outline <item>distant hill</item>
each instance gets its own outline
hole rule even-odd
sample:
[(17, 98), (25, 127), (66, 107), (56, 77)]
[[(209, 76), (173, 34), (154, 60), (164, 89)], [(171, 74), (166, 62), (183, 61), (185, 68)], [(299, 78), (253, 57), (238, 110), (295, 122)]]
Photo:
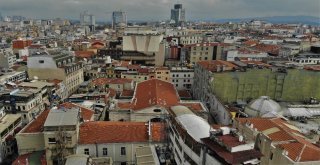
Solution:
[(290, 23), (294, 24), (297, 23), (313, 25), (320, 25), (320, 17), (308, 16), (275, 16), (271, 17), (255, 17), (249, 18), (223, 19), (218, 19), (213, 21), (221, 23), (228, 22), (243, 22), (253, 20), (253, 19), (260, 20), (272, 23)]

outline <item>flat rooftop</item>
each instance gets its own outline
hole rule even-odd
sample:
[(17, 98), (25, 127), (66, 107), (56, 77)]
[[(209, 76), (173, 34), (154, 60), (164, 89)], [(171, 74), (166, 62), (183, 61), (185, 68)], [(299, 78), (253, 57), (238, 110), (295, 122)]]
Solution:
[(52, 109), (49, 113), (47, 118), (44, 124), (44, 127), (49, 127), (66, 126), (73, 126), (77, 125), (78, 121), (79, 111), (79, 109), (66, 109), (63, 108), (59, 109)]

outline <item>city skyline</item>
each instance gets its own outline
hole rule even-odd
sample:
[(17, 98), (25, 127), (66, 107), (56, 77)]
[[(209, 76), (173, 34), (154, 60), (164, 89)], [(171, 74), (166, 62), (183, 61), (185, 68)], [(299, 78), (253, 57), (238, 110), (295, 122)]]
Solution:
[(142, 0), (126, 1), (122, 0), (118, 1), (112, 0), (94, 0), (90, 1), (76, 0), (58, 0), (54, 1), (46, 0), (40, 2), (37, 0), (2, 0), (0, 3), (0, 11), (3, 16), (10, 15), (22, 15), (31, 18), (58, 18), (79, 19), (79, 13), (88, 10), (94, 15), (98, 21), (111, 21), (111, 12), (117, 10), (122, 10), (128, 13), (128, 20), (145, 20), (149, 21), (166, 20), (170, 20), (170, 11), (174, 3), (182, 3), (186, 11), (186, 20), (193, 20), (214, 19), (229, 18), (249, 18), (253, 16), (256, 17), (279, 16), (293, 16), (302, 15), (319, 17), (320, 13), (320, 2), (317, 0), (308, 0), (304, 1), (298, 0), (293, 0), (289, 1), (283, 0), (271, 0), (267, 1), (261, 0), (203, 0), (197, 1), (185, 0), (175, 1), (163, 0), (159, 1), (153, 0)]

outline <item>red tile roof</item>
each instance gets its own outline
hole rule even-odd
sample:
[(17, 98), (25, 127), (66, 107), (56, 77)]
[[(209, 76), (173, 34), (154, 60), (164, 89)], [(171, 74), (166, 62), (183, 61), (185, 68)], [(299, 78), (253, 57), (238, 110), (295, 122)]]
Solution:
[(253, 124), (253, 127), (257, 129), (257, 130), (261, 132), (271, 128), (278, 128), (281, 130), (279, 131), (268, 135), (268, 137), (273, 141), (283, 141), (294, 140), (294, 138), (286, 131), (284, 131), (290, 129), (287, 127), (280, 127), (276, 122), (276, 120), (283, 120), (281, 119), (275, 119), (257, 118), (238, 118), (237, 120), (241, 123), (243, 124), (248, 123)]
[(122, 97), (130, 97), (134, 95), (134, 91), (132, 90), (123, 90), (121, 94)]
[[(26, 154), (22, 155), (19, 155), (12, 164), (13, 165), (29, 165), (30, 163), (30, 158), (36, 159), (34, 158), (38, 158), (35, 160), (32, 160), (32, 162), (38, 164), (39, 162), (39, 165), (47, 165), (46, 157), (45, 156), (45, 152), (44, 152), (40, 155), (39, 156), (41, 157), (34, 157), (33, 157), (34, 156), (32, 155), (36, 153), (31, 153)], [(36, 155), (34, 155), (36, 156), (38, 155)]]
[(50, 111), (51, 110), (44, 110), (38, 117), (25, 127), (23, 131), (21, 132), (24, 133), (35, 133), (42, 132), (43, 130), (43, 126)]
[(194, 111), (203, 111), (204, 110), (201, 104), (202, 103), (181, 103), (179, 104), (185, 106)]
[(204, 69), (214, 72), (216, 72), (218, 68), (218, 66), (225, 66), (227, 67), (226, 70), (232, 70), (236, 68), (237, 68), (237, 66), (230, 62), (221, 60), (212, 60), (210, 61), (200, 61), (199, 60), (198, 65), (202, 66)]
[(186, 90), (179, 90), (178, 93), (181, 98), (192, 98), (191, 94)]
[(121, 84), (132, 83), (132, 79), (120, 78), (113, 78), (115, 79), (107, 78), (99, 78), (92, 80), (92, 84), (95, 85), (102, 86), (100, 85), (113, 84)]
[(75, 51), (75, 56), (81, 58), (92, 58), (93, 57), (95, 53), (92, 51)]
[[(148, 125), (143, 122), (117, 122), (99, 121), (94, 122), (88, 122), (80, 124), (79, 139), (79, 144), (90, 144), (99, 143), (97, 144), (106, 143), (115, 143), (138, 142), (148, 142), (149, 139), (148, 134)], [(164, 134), (164, 125), (161, 123), (152, 123), (152, 141), (159, 142), (163, 140)]]
[(305, 66), (304, 69), (309, 70), (316, 71), (320, 71), (320, 65), (314, 65), (312, 66)]
[(271, 65), (264, 63), (260, 61), (256, 61), (246, 60), (242, 60), (240, 61), (246, 64), (251, 64), (260, 65), (266, 67), (271, 67)]
[(225, 135), (219, 136), (216, 138), (221, 142), (228, 147), (235, 147), (246, 143), (244, 142), (240, 142), (238, 138), (229, 134)]
[(63, 82), (63, 80), (53, 79), (51, 80), (47, 80), (47, 82), (52, 83), (54, 83), (56, 85), (61, 84), (59, 83)]
[(251, 47), (257, 45), (259, 42), (255, 40), (249, 40), (245, 42), (244, 41), (244, 45)]
[(152, 79), (142, 82), (138, 83), (137, 87), (136, 88), (135, 93), (132, 104), (133, 108), (133, 110), (138, 110), (146, 108), (154, 105), (169, 106), (177, 105), (179, 103), (180, 99), (174, 86), (174, 85), (168, 82), (157, 79)]
[(27, 163), (27, 161), (31, 154), (26, 154), (18, 156), (12, 164), (13, 165), (25, 165), (29, 164), (29, 160)]
[(76, 104), (74, 103), (66, 102), (60, 105), (61, 106), (62, 106), (68, 109), (75, 108), (80, 108), (81, 112), (81, 115), (85, 122), (86, 121), (90, 121), (93, 115), (94, 115), (94, 111), (89, 109)]
[(272, 54), (278, 55), (279, 54), (280, 46), (278, 45), (261, 44), (257, 45), (253, 48), (259, 51), (266, 52)]
[(280, 131), (270, 134), (267, 136), (273, 141), (287, 141), (287, 143), (282, 143), (276, 146), (288, 152), (288, 157), (292, 160), (296, 162), (313, 161), (320, 161), (320, 148), (307, 140), (305, 140), (301, 134), (296, 130), (289, 128), (288, 123), (280, 118), (266, 119), (268, 118), (239, 118), (238, 121), (243, 124), (248, 122), (253, 124), (255, 129), (256, 128), (261, 132), (268, 129), (272, 128), (277, 127)]

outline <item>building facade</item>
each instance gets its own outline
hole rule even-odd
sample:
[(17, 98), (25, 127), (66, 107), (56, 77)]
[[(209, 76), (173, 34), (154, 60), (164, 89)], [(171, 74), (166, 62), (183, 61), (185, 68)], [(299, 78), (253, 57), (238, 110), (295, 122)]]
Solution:
[(84, 80), (83, 68), (83, 64), (80, 62), (75, 63), (73, 56), (64, 54), (53, 55), (43, 54), (42, 55), (38, 55), (29, 57), (28, 60), (28, 74), (31, 80), (32, 79), (52, 80), (55, 79), (62, 80), (66, 86), (67, 92), (67, 96), (68, 96), (75, 92)]

